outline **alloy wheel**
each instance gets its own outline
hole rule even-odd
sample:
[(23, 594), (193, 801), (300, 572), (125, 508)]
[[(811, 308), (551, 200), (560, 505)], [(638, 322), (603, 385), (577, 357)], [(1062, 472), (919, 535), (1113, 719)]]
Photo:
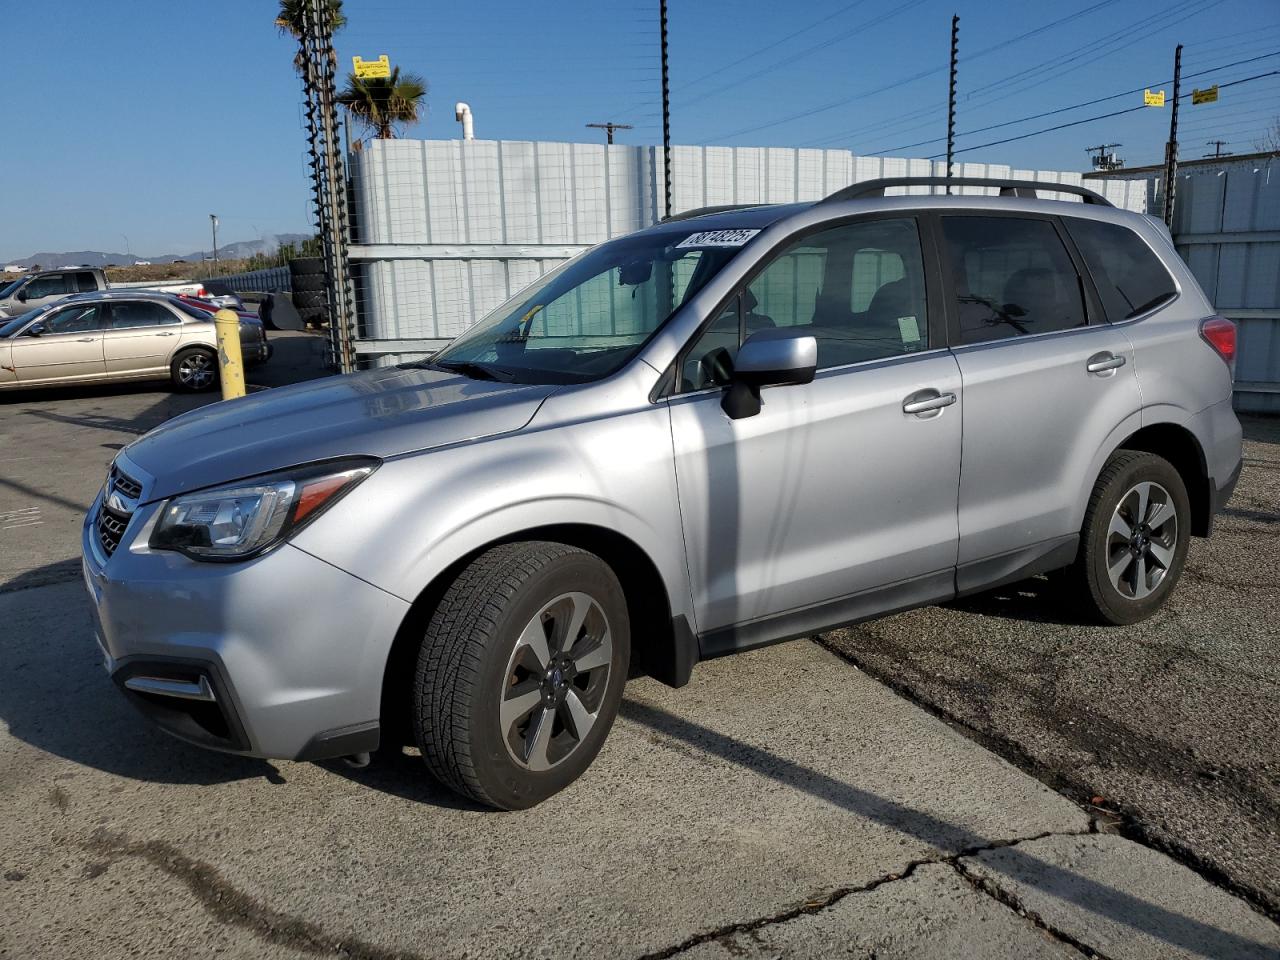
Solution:
[(501, 731), (510, 755), (517, 764), (532, 771), (547, 771), (570, 756), (585, 740), (596, 721), (606, 693), (613, 657), (613, 646), (608, 619), (599, 603), (587, 594), (573, 591), (550, 600), (525, 626), (508, 661), (500, 706)]
[(196, 389), (201, 389), (211, 384), (214, 376), (212, 361), (208, 355), (203, 353), (193, 353), (182, 359), (179, 364), (178, 371), (179, 378), (184, 385)]
[(1174, 561), (1178, 535), (1177, 512), (1170, 492), (1157, 482), (1145, 481), (1135, 485), (1121, 498), (1114, 511), (1108, 529), (1106, 547), (1106, 565), (1109, 578), (1114, 588), (1127, 599), (1142, 600), (1157, 589), (1169, 572)]

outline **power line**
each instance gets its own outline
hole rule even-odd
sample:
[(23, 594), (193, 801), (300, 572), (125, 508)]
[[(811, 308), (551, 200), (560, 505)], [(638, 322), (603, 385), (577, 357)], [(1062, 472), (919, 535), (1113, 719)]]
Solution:
[[(1092, 122), (1107, 119), (1147, 109), (1144, 104), (1105, 114), (1060, 124), (1017, 136), (1000, 140), (963, 148), (955, 151), (956, 154), (1018, 141), (1043, 134)], [(1250, 82), (1267, 77), (1280, 75), (1280, 69), (1219, 85), (1220, 89)], [(931, 160), (943, 158), (946, 154), (938, 154), (926, 158)], [(1191, 93), (1181, 95), (1178, 99), (1190, 99)]]
[[(1182, 18), (1167, 21), (1155, 31), (1133, 37), (1133, 29), (1147, 25), (1147, 18), (1126, 25), (1100, 39), (1091, 41), (1043, 64), (1022, 70), (982, 85), (965, 97), (963, 103), (968, 107), (987, 105), (1017, 94), (1025, 85), (1026, 75), (1035, 71), (1063, 66), (1103, 46), (1120, 45), (1101, 53), (1086, 63), (1102, 59), (1165, 30), (1190, 17), (1198, 15), (1223, 0), (1215, 0), (1194, 10), (1195, 4), (1203, 4), (1205, 0), (1184, 0), (1169, 10), (1170, 15), (1185, 14)], [(845, 99), (819, 109), (827, 109), (890, 90), (926, 75), (940, 72), (945, 68), (940, 67), (887, 85), (876, 90)], [(855, 128), (818, 141), (812, 145), (821, 146), (863, 134), (874, 128), (884, 127), (887, 123), (883, 121), (872, 125)], [(940, 112), (944, 107), (932, 105), (888, 121), (888, 126), (897, 126), (900, 122)], [(1015, 83), (1015, 90), (974, 102), (975, 97), (981, 98), (983, 91), (993, 90), (1010, 83)], [(1004, 44), (996, 44), (965, 60), (971, 60), (1000, 48)], [(903, 133), (931, 125), (924, 123), (904, 129)], [(1030, 81), (1037, 85), (1043, 83), (1046, 77), (1036, 76)], [(1075, 17), (1091, 12), (1094, 8), (1086, 8), (1070, 16)], [(743, 132), (752, 132), (774, 124), (766, 124)], [(774, 123), (787, 122), (788, 118)]]
[[(803, 112), (709, 138), (710, 141), (725, 140), (808, 117), (846, 105), (856, 100), (865, 99), (915, 82), (919, 80), (945, 72), (948, 68), (940, 66), (918, 72), (910, 76), (896, 79), (880, 87), (836, 100)], [(1114, 0), (1103, 0), (1066, 16), (1016, 36), (981, 49), (964, 60), (970, 62), (1028, 38), (1043, 31), (1096, 11)]]
[[(1146, 89), (1172, 81), (1164, 80), (1156, 84), (1148, 84), (1118, 93), (995, 124), (958, 133), (957, 136), (968, 136), (1047, 117), (1143, 92)], [(1268, 54), (1230, 63), (1185, 75), (1184, 79), (1189, 79), (1237, 66), (1280, 55), (1280, 50)], [(876, 151), (868, 155), (876, 156), (941, 142), (946, 138), (939, 137)]]

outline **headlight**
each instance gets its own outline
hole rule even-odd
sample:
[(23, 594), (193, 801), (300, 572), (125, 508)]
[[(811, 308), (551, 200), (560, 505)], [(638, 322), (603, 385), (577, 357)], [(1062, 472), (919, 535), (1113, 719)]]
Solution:
[(166, 503), (150, 539), (150, 548), (179, 551), (195, 559), (218, 561), (242, 560), (257, 555), (286, 540), (356, 486), (378, 466), (377, 460), (362, 458), (316, 464), (176, 497)]

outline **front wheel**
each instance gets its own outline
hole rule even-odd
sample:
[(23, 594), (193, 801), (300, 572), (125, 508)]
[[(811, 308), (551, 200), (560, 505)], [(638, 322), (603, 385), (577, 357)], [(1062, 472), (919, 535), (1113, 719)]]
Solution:
[(610, 567), (597, 556), (568, 545), (549, 542), (523, 542), (496, 546), (473, 561), (446, 591), (431, 618), (420, 649), (414, 687), (415, 734), (426, 764), (442, 782), (482, 803), (504, 809), (529, 808), (569, 785), (586, 770), (600, 749), (616, 715), (627, 676), (630, 652), (629, 626), (624, 592)]
[(1119, 625), (1136, 623), (1154, 614), (1173, 590), (1185, 564), (1190, 532), (1190, 504), (1183, 479), (1169, 462), (1154, 454), (1120, 450), (1109, 459), (1095, 486), (1082, 527), (1080, 554), (1067, 576), (1078, 599), (1101, 621)]

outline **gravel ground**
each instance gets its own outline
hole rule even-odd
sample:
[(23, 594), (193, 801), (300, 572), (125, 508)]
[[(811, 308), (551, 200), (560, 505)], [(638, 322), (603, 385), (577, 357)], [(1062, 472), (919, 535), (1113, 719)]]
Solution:
[(1133, 834), (1178, 856), (1276, 916), (1280, 914), (1280, 644), (1280, 419), (1246, 419), (1245, 468), (1238, 488), (1210, 540), (1193, 540), (1187, 569), (1170, 602), (1155, 618), (1130, 628), (1084, 626), (1043, 577), (941, 607), (932, 607), (829, 634), (821, 642), (859, 667), (968, 730), (970, 734), (1077, 800), (1114, 813)]

